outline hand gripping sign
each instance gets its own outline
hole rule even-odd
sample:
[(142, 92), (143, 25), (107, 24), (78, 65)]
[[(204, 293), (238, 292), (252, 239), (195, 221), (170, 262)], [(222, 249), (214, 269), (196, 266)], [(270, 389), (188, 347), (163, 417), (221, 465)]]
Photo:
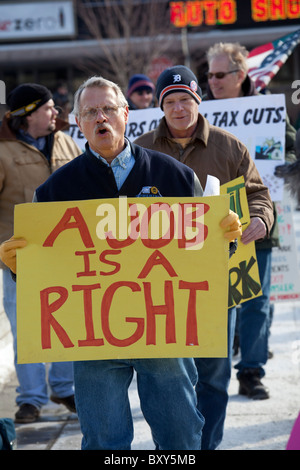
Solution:
[(228, 243), (219, 224), (229, 209), (229, 195), (215, 197), (197, 198), (130, 198), (65, 202), (22, 204), (15, 208), (15, 237), (25, 237), (29, 244), (17, 253), (17, 295), (18, 359), (20, 363), (125, 358), (188, 357), (225, 357), (227, 353), (228, 257)]

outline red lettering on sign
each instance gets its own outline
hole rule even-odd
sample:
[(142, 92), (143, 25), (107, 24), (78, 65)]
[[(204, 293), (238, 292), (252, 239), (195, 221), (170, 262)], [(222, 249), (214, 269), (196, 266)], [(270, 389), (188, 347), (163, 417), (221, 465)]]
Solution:
[(233, 24), (236, 20), (236, 0), (223, 0), (219, 1), (215, 0), (200, 0), (202, 1), (170, 2), (170, 19), (172, 24), (177, 27), (196, 26), (203, 24), (209, 25), (226, 24)]
[(94, 333), (93, 315), (92, 308), (92, 291), (96, 289), (100, 289), (101, 285), (99, 283), (91, 285), (73, 285), (72, 288), (73, 292), (83, 291), (84, 307), (84, 311), (86, 334), (86, 340), (78, 340), (78, 347), (85, 346), (102, 346), (104, 343), (103, 339), (96, 339)]
[(270, 9), (270, 18), (273, 20), (280, 20), (286, 18), (285, 11), (285, 6), (283, 1), (281, 0), (274, 0), (271, 2)]
[(159, 265), (163, 266), (170, 276), (171, 277), (175, 277), (178, 275), (177, 274), (170, 263), (167, 259), (159, 250), (155, 250), (150, 256), (142, 270), (138, 276), (138, 278), (143, 278), (147, 277), (153, 266), (155, 266)]
[(252, 17), (254, 21), (275, 21), (289, 19), (298, 19), (300, 14), (300, 4), (299, 0), (252, 0)]
[(165, 339), (167, 344), (172, 343), (176, 343), (175, 323), (174, 300), (172, 281), (165, 281), (164, 288), (165, 304), (161, 305), (153, 305), (151, 293), (151, 283), (147, 282), (143, 283), (144, 285), (145, 304), (146, 304), (147, 321), (146, 344), (149, 345), (151, 344), (156, 345), (156, 328), (155, 315), (166, 315), (166, 335)]
[(105, 250), (100, 254), (99, 258), (102, 263), (116, 267), (111, 271), (107, 272), (103, 271), (100, 271), (100, 275), (106, 276), (115, 274), (120, 271), (121, 267), (120, 263), (113, 261), (110, 260), (106, 258), (109, 255), (116, 255), (121, 253), (121, 250)]
[[(66, 332), (58, 322), (53, 316), (52, 313), (56, 312), (66, 301), (68, 297), (68, 291), (66, 288), (59, 286), (51, 287), (45, 289), (40, 292), (41, 312), (41, 341), (43, 349), (47, 349), (51, 348), (51, 327), (53, 328), (62, 344), (66, 348), (74, 347), (74, 345), (70, 339)], [(59, 298), (49, 304), (49, 296), (54, 293), (59, 294)]]
[(94, 276), (96, 275), (96, 271), (95, 270), (91, 271), (90, 268), (89, 254), (96, 254), (96, 250), (91, 250), (89, 251), (76, 251), (75, 254), (77, 256), (83, 256), (84, 262), (84, 270), (83, 272), (79, 272), (75, 275), (78, 277), (85, 276)]
[(264, 21), (268, 20), (269, 17), (268, 12), (268, 7), (267, 0), (252, 0), (252, 17), (254, 21)]
[[(126, 347), (138, 342), (146, 334), (145, 341), (146, 345), (157, 345), (157, 331), (156, 322), (157, 316), (165, 316), (165, 344), (176, 343), (176, 324), (173, 280), (166, 280), (162, 285), (165, 304), (154, 305), (152, 294), (152, 285), (149, 281), (143, 283), (144, 294), (145, 312), (141, 312), (142, 317), (125, 317), (125, 323), (136, 323), (135, 332), (126, 338), (118, 338), (113, 334), (110, 323), (112, 314), (112, 303), (115, 302), (118, 318), (123, 318), (122, 305), (118, 299), (118, 291), (122, 288), (128, 288), (134, 293), (142, 291), (142, 287), (136, 282), (128, 281), (118, 281), (110, 285), (104, 292), (101, 301), (97, 298), (96, 304), (97, 308), (93, 311), (93, 291), (99, 291), (101, 287), (100, 283), (88, 285), (72, 285), (72, 292), (83, 292), (83, 313), (85, 326), (86, 338), (78, 340), (78, 347), (100, 347), (104, 345), (106, 339), (109, 344), (118, 347)], [(69, 297), (68, 290), (60, 285), (44, 289), (40, 292), (41, 310), (41, 337), (42, 349), (51, 349), (51, 328), (55, 333), (64, 348), (70, 348), (74, 346), (66, 331), (53, 315), (65, 304)], [(197, 291), (209, 291), (208, 281), (196, 282), (191, 282), (180, 280), (178, 284), (179, 289), (189, 291), (186, 321), (186, 346), (198, 345), (197, 301), (196, 301)], [(99, 319), (94, 319), (95, 311), (98, 315), (100, 302), (101, 306), (101, 322), (103, 338), (95, 338), (94, 325), (99, 323)], [(79, 306), (73, 314), (78, 316), (82, 312)], [(50, 302), (50, 295), (55, 295), (55, 300)], [(157, 293), (157, 285), (154, 292)]]
[(236, 22), (237, 18), (236, 6), (235, 2), (229, 1), (221, 1), (221, 7), (219, 10), (219, 20), (221, 24), (232, 24)]
[(192, 2), (187, 2), (186, 11), (186, 15), (190, 26), (196, 26), (203, 23), (203, 15), (201, 2), (199, 1), (194, 1)]
[(298, 19), (300, 16), (300, 4), (299, 0), (289, 0), (287, 4), (287, 17), (290, 19)]
[(183, 27), (187, 26), (188, 22), (187, 21), (187, 15), (185, 7), (184, 2), (170, 2), (170, 17), (171, 23), (175, 25), (177, 27)]
[[(143, 244), (148, 248), (157, 249), (167, 245), (174, 238), (175, 224), (175, 219), (174, 214), (169, 205), (165, 203), (155, 203), (149, 207), (142, 218), (141, 225), (141, 239)], [(149, 236), (149, 223), (150, 225), (152, 215), (163, 210), (167, 214), (169, 222), (168, 227), (168, 232), (161, 237), (156, 239), (151, 239)]]
[(205, 11), (205, 15), (206, 19), (205, 23), (208, 25), (215, 25), (217, 22), (217, 11), (219, 2), (217, 1), (204, 1), (203, 3), (203, 7)]
[(110, 285), (105, 292), (103, 296), (101, 307), (101, 316), (103, 333), (108, 342), (112, 345), (120, 347), (130, 346), (132, 344), (136, 342), (142, 337), (144, 330), (144, 319), (142, 318), (126, 317), (126, 322), (135, 322), (137, 325), (136, 331), (129, 337), (124, 339), (119, 339), (114, 336), (111, 331), (109, 323), (109, 315), (112, 302), (114, 296), (117, 290), (122, 287), (128, 287), (134, 292), (141, 291), (141, 287), (137, 283), (128, 281), (119, 281)]
[(188, 304), (188, 308), (186, 326), (186, 345), (199, 345), (198, 338), (197, 316), (196, 305), (196, 293), (198, 290), (205, 291), (209, 291), (209, 286), (207, 281), (199, 282), (193, 282), (179, 281), (179, 289), (189, 289), (190, 292)]
[(0, 21), (0, 31), (9, 31), (10, 27), (12, 22), (8, 20), (6, 21)]
[[(210, 208), (209, 204), (201, 204), (194, 203), (190, 204), (180, 204), (181, 208), (180, 214), (181, 218), (179, 222), (181, 232), (178, 241), (178, 248), (186, 248), (190, 246), (199, 244), (205, 241), (207, 237), (208, 233), (208, 227), (202, 223), (195, 221), (200, 217), (207, 213)], [(186, 239), (186, 232), (188, 228), (197, 228), (197, 235), (192, 239)], [(187, 213), (187, 210), (192, 208), (195, 211)]]
[[(42, 246), (48, 247), (52, 247), (56, 239), (64, 230), (71, 229), (78, 229), (80, 233), (83, 242), (86, 248), (95, 247), (93, 242), (87, 225), (78, 207), (68, 208), (61, 219), (48, 236)], [(72, 222), (70, 221), (72, 217), (76, 220)]]

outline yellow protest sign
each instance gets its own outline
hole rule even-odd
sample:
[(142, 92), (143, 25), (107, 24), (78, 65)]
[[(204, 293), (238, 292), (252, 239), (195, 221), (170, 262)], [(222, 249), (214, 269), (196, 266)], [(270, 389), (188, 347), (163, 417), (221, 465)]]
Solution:
[[(239, 241), (237, 251), (231, 258), (229, 262), (229, 291), (228, 306), (232, 307), (259, 296), (262, 294), (261, 289), (258, 267), (255, 246), (255, 241), (246, 245)], [(248, 226), (250, 222), (250, 217), (244, 180), (244, 177), (240, 177), (220, 187), (221, 194), (230, 194), (230, 208), (238, 214), (244, 231)]]
[(227, 353), (228, 253), (228, 243), (219, 224), (229, 210), (229, 196), (204, 198), (128, 198), (81, 201), (22, 204), (15, 207), (15, 237), (26, 237), (28, 245), (17, 253), (17, 303), (18, 359), (20, 363), (126, 358), (185, 357), (225, 357)]

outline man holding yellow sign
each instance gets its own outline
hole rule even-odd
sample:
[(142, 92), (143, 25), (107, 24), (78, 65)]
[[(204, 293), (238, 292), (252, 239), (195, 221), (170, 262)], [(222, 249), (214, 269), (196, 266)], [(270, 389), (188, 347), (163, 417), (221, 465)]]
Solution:
[[(136, 243), (142, 243), (150, 255), (139, 271), (138, 279), (142, 282), (147, 313), (146, 343), (150, 346), (156, 341), (155, 328), (155, 316), (166, 315), (168, 325), (166, 343), (174, 347), (176, 335), (172, 278), (176, 278), (178, 269), (167, 252), (162, 252), (173, 242), (195, 258), (194, 244), (202, 246), (205, 239), (214, 244), (214, 238), (209, 236), (205, 217), (212, 213), (208, 204), (200, 203), (191, 214), (182, 217), (184, 200), (203, 195), (201, 185), (192, 170), (168, 156), (130, 144), (124, 137), (125, 127), (128, 117), (128, 105), (118, 85), (99, 77), (95, 77), (85, 82), (75, 94), (74, 111), (78, 125), (88, 141), (85, 152), (71, 163), (55, 173), (36, 192), (36, 201), (44, 204), (35, 205), (43, 212), (49, 202), (57, 201), (56, 207), (61, 206), (61, 216), (53, 215), (49, 204), (49, 217), (37, 223), (26, 248), (18, 253), (29, 260), (37, 245), (41, 245), (49, 264), (38, 265), (38, 260), (32, 259), (39, 275), (45, 274), (51, 264), (52, 250), (56, 244), (60, 259), (56, 274), (57, 284), (40, 290), (42, 345), (44, 350), (50, 350), (52, 338), (50, 333), (52, 327), (63, 346), (61, 360), (65, 360), (64, 352), (74, 347), (69, 328), (65, 329), (53, 315), (67, 304), (69, 295), (79, 292), (84, 297), (86, 338), (77, 338), (79, 346), (103, 348), (106, 344), (117, 347), (122, 341), (134, 345), (144, 334), (144, 323), (134, 310), (126, 321), (137, 323), (136, 334), (121, 339), (115, 334), (109, 317), (116, 291), (122, 286), (133, 293), (141, 291), (140, 283), (120, 278), (106, 288), (101, 304), (102, 337), (97, 337), (96, 325), (92, 322), (92, 294), (101, 290), (101, 284), (108, 275), (122, 273), (122, 258), (119, 263), (113, 256), (122, 256), (122, 249), (134, 249)], [(133, 354), (132, 358), (106, 358), (98, 360), (75, 360), (74, 375), (76, 406), (83, 436), (82, 449), (129, 450), (133, 437), (133, 428), (127, 389), (136, 370), (142, 411), (150, 427), (159, 450), (200, 450), (203, 418), (196, 406), (195, 388), (197, 373), (192, 357), (176, 358), (176, 348), (171, 358), (159, 357), (142, 359)], [(160, 196), (170, 199), (178, 197), (173, 206), (165, 204), (171, 233), (151, 239), (148, 235), (150, 218), (144, 217), (148, 212), (146, 201), (141, 199), (147, 209), (130, 207), (141, 215), (137, 217), (135, 211), (129, 214), (129, 223), (117, 225), (126, 233), (124, 237), (117, 237), (112, 216), (103, 222), (106, 213), (114, 213), (116, 206), (108, 201), (122, 196), (130, 198)], [(227, 271), (228, 243), (242, 234), (238, 215), (229, 211), (228, 196), (216, 198), (220, 212), (229, 214), (221, 221), (221, 229), (213, 219), (220, 256)], [(204, 290), (209, 286), (204, 282), (191, 283), (184, 278), (175, 284), (184, 291), (190, 291), (186, 340), (193, 348), (197, 340), (193, 327), (196, 313), (194, 309), (196, 290)], [(147, 277), (156, 266), (165, 270), (171, 280), (164, 281), (165, 305), (154, 305), (152, 299), (153, 291)], [(20, 238), (5, 242), (0, 248), (0, 258), (16, 273), (16, 251), (28, 242)], [(75, 278), (78, 282), (70, 288), (60, 284), (66, 280), (64, 274), (71, 254), (76, 262)], [(178, 220), (188, 221), (187, 225), (197, 224), (200, 235), (199, 239), (178, 235), (179, 228), (186, 225), (178, 224)], [(94, 200), (107, 199), (97, 206), (96, 212), (101, 217), (95, 231), (90, 229), (85, 211), (93, 210)], [(92, 264), (94, 256), (103, 262), (99, 281), (86, 285), (80, 279), (98, 275)], [(80, 241), (80, 249), (71, 249), (62, 241), (71, 228), (73, 239)], [(104, 232), (107, 249), (97, 253), (98, 243)], [(22, 237), (22, 223), (16, 222), (15, 237)], [(73, 322), (74, 310), (66, 307), (69, 323)], [(126, 295), (118, 303), (117, 310), (126, 307)], [(226, 299), (227, 281), (225, 277), (223, 284)], [(118, 218), (123, 217), (122, 211), (118, 211)], [(27, 276), (20, 276), (19, 283)]]

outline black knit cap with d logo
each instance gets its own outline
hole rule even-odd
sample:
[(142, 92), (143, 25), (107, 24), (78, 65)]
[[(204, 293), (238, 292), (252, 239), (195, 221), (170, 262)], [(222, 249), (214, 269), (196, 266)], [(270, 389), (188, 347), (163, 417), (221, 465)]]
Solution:
[(202, 92), (200, 87), (199, 87), (197, 78), (191, 70), (185, 66), (181, 65), (171, 67), (164, 70), (158, 78), (156, 86), (156, 94), (158, 101), (159, 106), (162, 108), (163, 99), (168, 95), (175, 92), (185, 92), (191, 95), (195, 99), (198, 104), (200, 104), (202, 99)]

